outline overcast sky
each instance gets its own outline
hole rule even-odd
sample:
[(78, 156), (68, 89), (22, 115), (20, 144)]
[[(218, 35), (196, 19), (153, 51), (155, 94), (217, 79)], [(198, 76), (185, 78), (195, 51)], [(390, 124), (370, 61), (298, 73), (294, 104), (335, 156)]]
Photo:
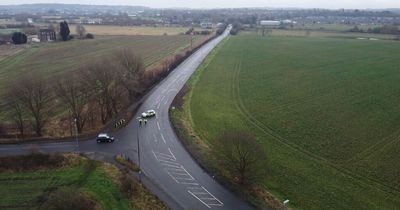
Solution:
[(287, 7), (310, 8), (328, 8), (332, 9), (345, 8), (352, 9), (356, 8), (360, 9), (371, 8), (400, 8), (400, 0), (0, 0), (0, 4), (14, 4), (18, 1), (18, 4), (45, 3), (60, 3), (79, 4), (124, 5), (134, 5), (147, 6), (157, 8), (183, 7), (198, 8), (226, 8), (249, 7)]

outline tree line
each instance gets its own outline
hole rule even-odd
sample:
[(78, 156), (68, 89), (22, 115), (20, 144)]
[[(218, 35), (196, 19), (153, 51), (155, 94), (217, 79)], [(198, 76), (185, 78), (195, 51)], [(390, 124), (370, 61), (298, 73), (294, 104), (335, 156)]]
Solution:
[(28, 74), (17, 79), (7, 90), (6, 101), (9, 117), (22, 138), (25, 136), (27, 128), (31, 128), (37, 136), (43, 136), (44, 129), (51, 119), (61, 114), (59, 110), (67, 110), (71, 122), (75, 122), (78, 132), (81, 134), (90, 118), (99, 118), (100, 122), (104, 125), (128, 105), (144, 90), (143, 87), (149, 82), (145, 78), (145, 68), (142, 58), (130, 49), (126, 48), (115, 52), (112, 56), (104, 57), (98, 60), (74, 70), (65, 72), (53, 77), (47, 77), (35, 74)]
[(2, 132), (0, 123), (0, 132), (3, 136), (13, 129), (17, 131), (20, 138), (25, 138), (28, 130), (30, 135), (43, 136), (45, 129), (53, 119), (62, 119), (69, 124), (74, 123), (79, 134), (94, 126), (88, 126), (98, 123), (104, 126), (136, 100), (142, 96), (144, 92), (157, 82), (166, 76), (196, 50), (213, 38), (211, 36), (208, 40), (199, 45), (164, 60), (160, 66), (146, 72), (143, 59), (129, 48), (125, 48), (114, 51), (112, 54), (101, 57), (76, 69), (63, 72), (55, 76), (46, 76), (42, 74), (28, 74), (20, 77), (6, 89), (5, 112), (10, 120), (13, 128)]
[(400, 35), (400, 31), (399, 26), (393, 25), (386, 25), (379, 27), (369, 28), (365, 30), (356, 26), (349, 30), (349, 32), (366, 33), (386, 34), (396, 35)]

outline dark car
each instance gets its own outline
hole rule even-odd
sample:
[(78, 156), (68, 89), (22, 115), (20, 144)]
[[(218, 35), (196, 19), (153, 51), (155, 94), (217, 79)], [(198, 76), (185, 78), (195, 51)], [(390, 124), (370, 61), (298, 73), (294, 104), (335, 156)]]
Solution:
[(96, 139), (98, 143), (105, 142), (111, 143), (114, 142), (114, 137), (110, 136), (111, 135), (104, 133), (102, 133), (98, 135), (97, 139)]

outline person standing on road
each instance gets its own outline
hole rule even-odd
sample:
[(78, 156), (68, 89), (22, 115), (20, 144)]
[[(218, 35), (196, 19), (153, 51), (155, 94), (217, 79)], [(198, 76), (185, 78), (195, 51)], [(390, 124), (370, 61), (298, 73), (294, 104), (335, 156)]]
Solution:
[(144, 123), (146, 126), (147, 123), (147, 119), (144, 119)]
[(139, 120), (139, 126), (143, 125), (142, 124), (142, 120), (143, 121), (141, 117)]

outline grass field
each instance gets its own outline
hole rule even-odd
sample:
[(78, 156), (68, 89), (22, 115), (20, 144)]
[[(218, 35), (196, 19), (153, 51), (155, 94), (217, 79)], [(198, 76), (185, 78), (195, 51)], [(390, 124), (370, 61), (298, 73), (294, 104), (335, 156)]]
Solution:
[(265, 177), (264, 184), (267, 189), (280, 199), (289, 199), (291, 207), (297, 209), (397, 209), (400, 205), (400, 157), (398, 153), (400, 149), (399, 132), (400, 106), (398, 102), (400, 98), (400, 61), (398, 57), (400, 50), (400, 41), (375, 41), (344, 38), (283, 36), (276, 33), (266, 38), (250, 33), (243, 33), (224, 42), (213, 58), (201, 68), (191, 81), (192, 91), (186, 96), (183, 115), (187, 117), (197, 135), (206, 143), (211, 142), (222, 129), (245, 130), (256, 135), (269, 157), (269, 175)]
[(97, 162), (93, 163), (96, 164), (88, 170), (88, 164), (91, 164), (89, 160), (84, 160), (81, 164), (70, 167), (56, 169), (40, 170), (29, 172), (20, 172), (16, 173), (6, 172), (0, 173), (0, 181), (1, 185), (0, 192), (0, 209), (37, 209), (41, 204), (41, 198), (46, 195), (52, 190), (62, 187), (70, 186), (75, 188), (80, 192), (88, 196), (101, 206), (102, 209), (131, 209), (129, 199), (123, 196), (117, 184), (113, 179), (115, 179), (109, 172), (110, 168)]
[[(347, 31), (353, 28), (354, 28), (355, 25), (347, 24), (307, 24), (303, 26), (299, 24), (294, 27), (295, 28), (307, 29), (316, 30), (321, 30), (340, 31)], [(359, 29), (368, 30), (368, 28), (382, 27), (381, 26), (383, 25), (357, 25), (357, 26)]]
[[(48, 75), (52, 75), (59, 72), (73, 70), (82, 65), (95, 59), (105, 55), (110, 55), (113, 51), (125, 47), (129, 47), (142, 56), (147, 67), (154, 65), (165, 57), (170, 56), (186, 47), (190, 47), (191, 37), (183, 35), (169, 36), (146, 36), (138, 35), (136, 36), (106, 36), (91, 40), (75, 40), (67, 42), (60, 42), (35, 45), (17, 54), (7, 57), (7, 59), (0, 59), (0, 92), (3, 90), (20, 75), (26, 72), (33, 72), (44, 73)], [(205, 40), (207, 36), (195, 36), (193, 45), (195, 45)]]
[(22, 31), (20, 29), (16, 29), (13, 28), (9, 29), (0, 29), (0, 35), (4, 34), (6, 35), (13, 34), (11, 33)]
[[(82, 200), (74, 199), (74, 195), (79, 195), (94, 205), (95, 209), (99, 209), (112, 210), (112, 209), (125, 210), (131, 209), (140, 210), (154, 209), (161, 210), (168, 209), (165, 205), (143, 185), (131, 175), (120, 170), (115, 166), (107, 163), (91, 160), (76, 154), (68, 153), (70, 154), (54, 154), (47, 160), (44, 155), (34, 154), (34, 156), (1, 157), (0, 162), (5, 165), (0, 166), (0, 182), (1, 186), (0, 191), (0, 209), (58, 209), (47, 205), (56, 201), (64, 206), (66, 201), (70, 204), (78, 205), (83, 208)], [(57, 166), (53, 165), (55, 160), (60, 160), (60, 157), (64, 157), (62, 166)], [(58, 195), (58, 199), (53, 199), (55, 194), (66, 191), (70, 193)], [(29, 160), (33, 158), (40, 158), (44, 161), (33, 160)], [(17, 161), (20, 165), (14, 165)], [(86, 204), (84, 208), (89, 207)]]
[[(84, 25), (85, 29), (86, 29), (87, 33), (91, 33), (95, 35), (165, 35), (163, 34), (172, 35), (178, 35), (185, 32), (190, 28), (188, 27), (156, 27), (134, 26), (120, 26), (100, 25)], [(72, 24), (68, 27), (70, 27), (71, 33), (75, 33), (76, 29), (76, 25)]]
[[(266, 36), (276, 36), (297, 37), (304, 37), (325, 38), (334, 38), (349, 39), (366, 38), (370, 38), (382, 40), (392, 40), (398, 37), (394, 36), (396, 35), (384, 34), (373, 34), (363, 33), (345, 32), (323, 31), (310, 31), (309, 35), (307, 35), (307, 31), (305, 30), (300, 30), (296, 29), (292, 30), (283, 30), (275, 29)], [(259, 32), (260, 36), (262, 34), (261, 29)], [(253, 32), (248, 32), (251, 33), (255, 33)], [(247, 32), (243, 32), (241, 33), (245, 33)]]

